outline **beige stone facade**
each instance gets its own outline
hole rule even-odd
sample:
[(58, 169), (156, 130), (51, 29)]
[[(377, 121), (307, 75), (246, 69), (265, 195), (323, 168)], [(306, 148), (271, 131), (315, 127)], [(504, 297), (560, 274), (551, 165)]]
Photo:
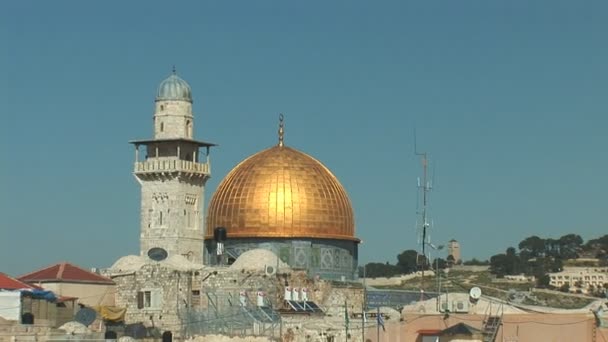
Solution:
[(43, 284), (44, 289), (49, 290), (60, 296), (73, 297), (77, 298), (78, 303), (88, 306), (99, 306), (101, 305), (110, 306), (114, 305), (114, 301), (116, 289), (116, 285), (104, 284), (70, 283), (63, 282), (47, 282)]

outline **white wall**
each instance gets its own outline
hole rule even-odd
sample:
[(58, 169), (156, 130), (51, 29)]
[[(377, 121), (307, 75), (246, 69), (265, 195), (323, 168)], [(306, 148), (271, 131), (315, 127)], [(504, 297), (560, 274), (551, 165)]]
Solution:
[(20, 321), (21, 313), (21, 293), (18, 291), (0, 291), (0, 317), (1, 317), (7, 320), (13, 320)]

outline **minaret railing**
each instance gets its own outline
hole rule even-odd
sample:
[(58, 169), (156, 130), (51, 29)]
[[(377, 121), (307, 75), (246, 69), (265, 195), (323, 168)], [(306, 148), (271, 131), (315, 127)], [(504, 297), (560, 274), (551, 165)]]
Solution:
[(199, 163), (191, 161), (183, 160), (145, 160), (147, 161), (135, 162), (134, 172), (147, 172), (170, 171), (177, 171), (196, 172), (208, 174), (210, 169), (208, 163)]

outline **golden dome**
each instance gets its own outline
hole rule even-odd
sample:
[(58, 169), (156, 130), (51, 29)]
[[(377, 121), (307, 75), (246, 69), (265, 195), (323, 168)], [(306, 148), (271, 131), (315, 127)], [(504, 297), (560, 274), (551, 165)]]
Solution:
[(297, 237), (310, 238), (344, 239), (358, 241), (354, 236), (354, 215), (347, 193), (334, 175), (321, 163), (312, 157), (295, 149), (283, 146), (281, 138), (280, 144), (250, 156), (239, 164), (224, 178), (210, 201), (205, 239), (213, 238), (213, 228), (218, 227), (226, 227), (229, 238), (246, 238), (253, 237), (276, 238), (293, 238)]

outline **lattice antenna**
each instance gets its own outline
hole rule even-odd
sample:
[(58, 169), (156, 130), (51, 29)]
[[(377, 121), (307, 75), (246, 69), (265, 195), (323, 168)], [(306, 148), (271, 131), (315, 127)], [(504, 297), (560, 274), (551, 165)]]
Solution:
[(422, 198), (420, 205), (419, 215), (421, 216), (421, 225), (419, 229), (421, 234), (420, 245), (422, 261), (419, 265), (421, 268), (421, 289), (424, 289), (424, 272), (428, 262), (426, 250), (426, 246), (430, 241), (427, 242), (427, 229), (429, 229), (429, 224), (427, 215), (428, 207), (428, 194), (431, 190), (431, 183), (428, 177), (428, 153), (424, 152), (418, 151), (416, 130), (414, 128), (414, 152), (416, 156), (420, 156), (423, 170), (422, 180), (418, 179), (418, 188)]

